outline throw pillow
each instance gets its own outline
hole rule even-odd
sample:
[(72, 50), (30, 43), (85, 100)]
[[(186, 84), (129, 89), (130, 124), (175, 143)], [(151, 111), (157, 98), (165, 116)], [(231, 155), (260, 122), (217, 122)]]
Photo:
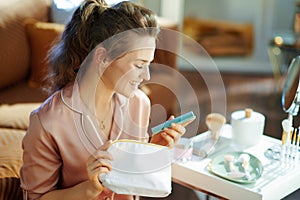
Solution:
[(25, 26), (31, 49), (30, 62), (30, 72), (29, 85), (33, 87), (37, 87), (42, 85), (45, 77), (48, 71), (47, 56), (48, 52), (52, 46), (56, 42), (57, 42), (64, 29), (64, 25), (55, 23), (38, 21), (34, 19), (27, 19), (25, 22)]
[(5, 104), (0, 106), (0, 126), (3, 127), (18, 129), (26, 130), (28, 128), (29, 122), (29, 118), (31, 111), (39, 107), (40, 103), (21, 103), (19, 104), (15, 104), (11, 105)]

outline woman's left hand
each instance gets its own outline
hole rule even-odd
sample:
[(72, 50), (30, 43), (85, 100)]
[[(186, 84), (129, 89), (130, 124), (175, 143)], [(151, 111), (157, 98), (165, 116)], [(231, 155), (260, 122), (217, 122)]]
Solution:
[[(171, 148), (176, 144), (177, 144), (180, 139), (185, 133), (186, 131), (185, 126), (186, 126), (194, 120), (194, 119), (191, 120), (183, 124), (172, 123), (170, 128), (164, 128), (164, 130), (159, 133), (152, 136), (150, 142), (150, 143), (159, 144), (157, 145), (167, 146)], [(170, 120), (174, 119), (174, 116), (172, 116), (168, 119)]]

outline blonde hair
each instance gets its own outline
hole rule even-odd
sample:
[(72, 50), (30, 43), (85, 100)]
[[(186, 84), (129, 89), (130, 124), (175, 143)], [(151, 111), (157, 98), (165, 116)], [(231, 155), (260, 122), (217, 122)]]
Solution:
[(88, 54), (99, 44), (113, 36), (128, 30), (137, 29), (143, 29), (143, 32), (139, 31), (139, 34), (145, 34), (156, 37), (158, 33), (158, 27), (155, 15), (152, 11), (143, 7), (127, 1), (122, 2), (111, 7), (108, 6), (104, 0), (87, 0), (82, 3), (80, 7), (77, 8), (67, 25), (58, 44), (53, 47), (48, 54), (49, 72), (46, 81), (45, 89), (50, 93), (52, 93), (62, 88), (69, 83), (75, 80), (77, 71)]

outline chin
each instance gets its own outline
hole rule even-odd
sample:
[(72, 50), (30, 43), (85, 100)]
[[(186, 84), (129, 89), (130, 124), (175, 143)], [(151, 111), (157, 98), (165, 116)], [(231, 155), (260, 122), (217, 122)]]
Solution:
[(139, 88), (137, 87), (133, 87), (130, 85), (125, 86), (127, 87), (119, 88), (117, 89), (116, 92), (126, 97), (126, 98), (130, 98), (130, 97), (134, 96), (134, 95)]
[(132, 98), (130, 97), (134, 96), (134, 94), (136, 90), (132, 90), (128, 91), (118, 91), (118, 93), (126, 97), (127, 98)]

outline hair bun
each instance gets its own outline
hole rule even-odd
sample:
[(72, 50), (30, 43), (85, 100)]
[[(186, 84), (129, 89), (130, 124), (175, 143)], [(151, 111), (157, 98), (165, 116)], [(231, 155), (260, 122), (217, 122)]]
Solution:
[(96, 13), (98, 14), (102, 14), (109, 6), (104, 0), (87, 0), (81, 4), (80, 11), (81, 19), (84, 21), (88, 21), (86, 20), (90, 19), (90, 16)]
[(105, 9), (109, 7), (109, 5), (104, 1), (106, 0), (89, 0), (86, 2), (91, 3), (93, 3), (97, 5), (98, 6), (105, 8)]

